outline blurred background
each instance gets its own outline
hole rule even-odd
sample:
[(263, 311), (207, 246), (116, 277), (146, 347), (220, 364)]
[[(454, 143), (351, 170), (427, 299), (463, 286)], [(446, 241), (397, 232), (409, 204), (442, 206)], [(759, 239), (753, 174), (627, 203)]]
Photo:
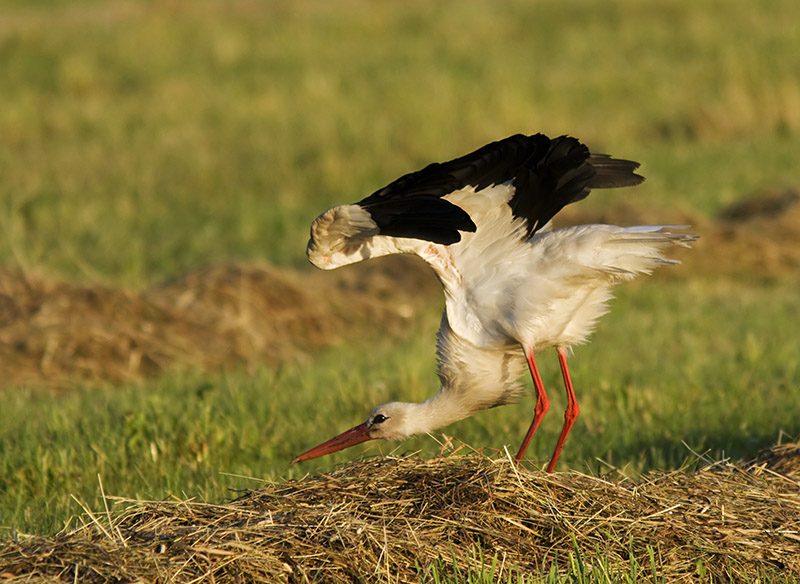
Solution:
[[(664, 0), (459, 2), (280, 0), (10, 0), (0, 6), (0, 393), (7, 410), (0, 422), (1, 525), (43, 530), (61, 527), (75, 510), (70, 492), (95, 502), (98, 472), (116, 494), (158, 498), (177, 491), (214, 500), (231, 488), (254, 485), (233, 476), (291, 476), (360, 455), (356, 450), (299, 469), (285, 466), (291, 456), (362, 420), (374, 405), (394, 399), (422, 400), (436, 391), (434, 341), (442, 299), (433, 276), (413, 261), (386, 260), (333, 273), (314, 273), (304, 260), (308, 227), (317, 214), (335, 204), (357, 201), (404, 173), (467, 153), (491, 141), (519, 132), (575, 135), (593, 150), (639, 161), (647, 181), (638, 188), (598, 192), (564, 212), (560, 222), (689, 223), (702, 238), (680, 265), (624, 288), (591, 344), (576, 351), (574, 376), (582, 413), (562, 459), (564, 467), (598, 470), (619, 466), (634, 474), (659, 466), (679, 465), (691, 456), (682, 439), (699, 452), (742, 457), (800, 430), (798, 294), (800, 259), (800, 6), (791, 0), (765, 2)], [(531, 395), (521, 405), (497, 409), (445, 430), (479, 448), (516, 448), (534, 407)], [(561, 420), (552, 412), (530, 457), (547, 460)], [(437, 455), (442, 437), (423, 437), (397, 447)], [(555, 362), (544, 369), (557, 412), (563, 407)]]

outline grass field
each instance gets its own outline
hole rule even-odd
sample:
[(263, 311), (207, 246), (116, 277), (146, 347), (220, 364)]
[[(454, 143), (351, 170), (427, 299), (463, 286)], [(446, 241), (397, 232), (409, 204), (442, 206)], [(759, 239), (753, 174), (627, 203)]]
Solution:
[[(800, 189), (800, 34), (800, 7), (792, 0), (711, 2), (665, 1), (467, 2), (190, 1), (18, 0), (0, 6), (0, 270), (139, 292), (204, 266), (261, 260), (289, 270), (307, 270), (304, 253), (309, 222), (333, 203), (355, 201), (405, 172), (516, 132), (578, 135), (594, 149), (641, 161), (647, 181), (635, 190), (595, 193), (580, 205), (588, 215), (625, 207), (667, 223), (693, 217), (701, 234), (728, 205), (763, 191)], [(74, 522), (84, 508), (102, 508), (101, 491), (129, 498), (223, 500), (266, 479), (299, 477), (359, 456), (359, 449), (289, 468), (291, 456), (358, 422), (383, 401), (424, 399), (436, 390), (434, 339), (442, 299), (431, 293), (411, 324), (388, 331), (351, 331), (347, 341), (313, 352), (313, 358), (210, 370), (183, 368), (128, 382), (65, 380), (58, 391), (0, 381), (0, 538), (53, 533)], [(749, 457), (781, 436), (800, 436), (799, 265), (786, 261), (770, 272), (737, 270), (739, 248), (699, 243), (683, 268), (624, 287), (590, 345), (578, 348), (571, 364), (582, 411), (558, 470), (607, 471), (612, 464), (628, 475), (677, 467), (694, 456), (687, 447), (713, 457)], [(520, 405), (487, 411), (444, 430), (476, 449), (515, 449), (530, 420), (534, 400), (529, 394)], [(559, 375), (554, 353), (540, 358), (555, 407), (528, 452), (539, 466), (549, 457), (560, 425)], [(419, 451), (424, 458), (438, 454), (437, 436), (365, 448), (367, 453)], [(0, 344), (0, 369), (10, 365), (15, 351)], [(784, 245), (796, 249), (800, 221)], [(701, 264), (691, 264), (693, 253), (719, 259)], [(778, 234), (767, 227), (765, 241)]]

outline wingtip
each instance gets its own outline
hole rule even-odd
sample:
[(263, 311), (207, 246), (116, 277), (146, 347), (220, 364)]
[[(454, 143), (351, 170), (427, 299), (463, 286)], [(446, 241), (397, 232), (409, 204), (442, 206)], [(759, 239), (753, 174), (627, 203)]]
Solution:
[(611, 156), (603, 154), (592, 154), (589, 159), (589, 162), (596, 172), (589, 184), (589, 188), (614, 188), (630, 186), (635, 186), (645, 181), (645, 177), (635, 172), (640, 167), (640, 163), (631, 160), (612, 158)]

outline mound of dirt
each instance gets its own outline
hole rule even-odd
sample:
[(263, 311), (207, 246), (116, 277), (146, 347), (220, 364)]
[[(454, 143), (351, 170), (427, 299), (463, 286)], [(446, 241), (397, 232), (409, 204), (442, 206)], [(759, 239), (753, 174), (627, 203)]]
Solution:
[(630, 577), (632, 564), (640, 576), (658, 581), (756, 581), (766, 575), (800, 577), (800, 485), (796, 461), (789, 464), (796, 472), (778, 474), (779, 458), (798, 458), (799, 445), (785, 445), (763, 456), (773, 462), (716, 463), (696, 471), (657, 472), (637, 481), (572, 473), (547, 474), (513, 466), (509, 459), (493, 460), (478, 456), (429, 459), (387, 457), (350, 463), (332, 473), (272, 485), (220, 506), (180, 500), (157, 503), (122, 500), (120, 512), (91, 516), (80, 529), (50, 537), (33, 537), (0, 549), (0, 575), (26, 582), (63, 581), (104, 582), (297, 582), (320, 581), (335, 583), (374, 581), (413, 582), (430, 579), (432, 569), (452, 575), (454, 560), (463, 578), (467, 568), (494, 572), (496, 581), (505, 581), (518, 567), (521, 573), (573, 572), (578, 553), (583, 572), (600, 571), (598, 581)]

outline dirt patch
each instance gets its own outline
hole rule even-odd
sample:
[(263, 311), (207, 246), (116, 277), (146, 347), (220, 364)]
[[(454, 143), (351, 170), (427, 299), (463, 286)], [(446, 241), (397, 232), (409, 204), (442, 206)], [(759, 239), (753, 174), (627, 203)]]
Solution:
[(800, 445), (779, 446), (750, 463), (715, 463), (698, 470), (659, 471), (637, 481), (616, 477), (595, 477), (574, 472), (551, 474), (515, 468), (509, 460), (462, 455), (428, 460), (387, 457), (349, 463), (334, 472), (271, 485), (219, 506), (188, 501), (147, 502), (119, 500), (117, 512), (97, 514), (76, 530), (50, 537), (31, 537), (0, 549), (1, 576), (27, 582), (62, 581), (98, 582), (296, 582), (319, 581), (345, 583), (369, 581), (418, 582), (435, 569), (452, 575), (454, 559), (463, 578), (467, 567), (495, 574), (496, 581), (505, 581), (516, 567), (524, 573), (546, 573), (553, 568), (574, 575), (577, 553), (585, 575), (598, 570), (598, 581), (628, 577), (635, 563), (638, 576), (648, 581), (756, 581), (765, 576), (800, 577), (800, 477), (797, 473)]
[[(157, 375), (167, 369), (188, 368), (210, 371), (228, 366), (254, 367), (259, 364), (301, 360), (323, 346), (368, 337), (371, 331), (402, 331), (411, 318), (432, 302), (441, 302), (439, 287), (431, 271), (414, 257), (383, 258), (332, 272), (281, 270), (268, 265), (225, 265), (197, 271), (143, 292), (56, 281), (45, 276), (10, 270), (0, 271), (0, 367), (5, 385), (31, 385), (64, 386), (79, 381), (121, 381)], [(729, 207), (713, 220), (680, 213), (671, 220), (693, 225), (690, 229), (701, 236), (692, 250), (679, 250), (676, 255), (685, 264), (677, 269), (658, 271), (656, 277), (680, 278), (703, 277), (783, 278), (800, 276), (800, 193), (796, 188), (758, 193)], [(588, 215), (578, 205), (565, 210), (560, 224), (607, 223), (626, 225), (659, 222), (659, 211), (621, 204), (600, 214)]]

